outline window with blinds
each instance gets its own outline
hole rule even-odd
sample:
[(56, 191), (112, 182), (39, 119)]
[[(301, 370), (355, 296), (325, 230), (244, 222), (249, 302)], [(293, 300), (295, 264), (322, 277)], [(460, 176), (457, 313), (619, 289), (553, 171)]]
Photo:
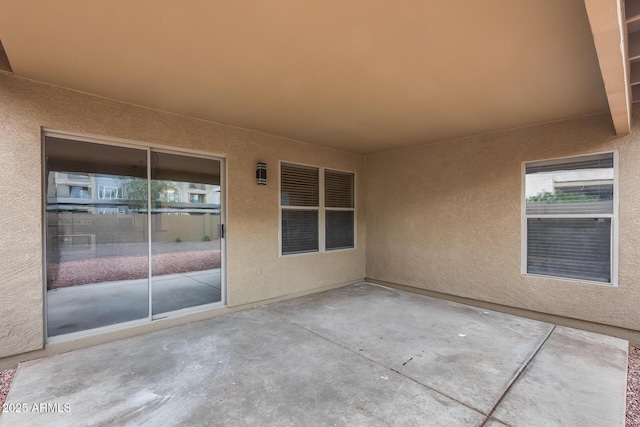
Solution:
[(566, 159), (527, 163), (525, 169), (525, 224), (524, 267), (525, 273), (616, 284), (616, 265), (614, 227), (617, 220), (617, 209), (614, 152)]
[(326, 250), (334, 250), (354, 247), (354, 174), (350, 173), (328, 170), (324, 170), (325, 210), (325, 244)]
[(320, 200), (319, 181), (319, 169), (311, 167), (281, 163), (281, 185), (280, 192), (282, 212), (281, 221), (281, 246), (282, 254), (289, 254), (315, 252), (319, 251), (319, 241), (318, 237)]
[(354, 173), (352, 173), (286, 163), (281, 163), (280, 168), (281, 241), (281, 254), (285, 255), (336, 250), (354, 247), (355, 231)]

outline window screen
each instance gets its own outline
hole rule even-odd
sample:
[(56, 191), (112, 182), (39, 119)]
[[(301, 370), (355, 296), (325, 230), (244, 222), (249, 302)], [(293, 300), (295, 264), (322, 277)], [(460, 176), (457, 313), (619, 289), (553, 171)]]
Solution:
[(289, 254), (309, 252), (314, 252), (318, 251), (318, 210), (282, 210), (282, 254)]
[(326, 211), (326, 249), (329, 250), (353, 248), (354, 244), (354, 211)]
[(528, 235), (527, 252), (528, 273), (598, 281), (603, 282), (610, 282), (611, 278), (610, 264), (611, 250), (611, 218), (593, 219), (555, 219), (537, 218), (527, 220)]

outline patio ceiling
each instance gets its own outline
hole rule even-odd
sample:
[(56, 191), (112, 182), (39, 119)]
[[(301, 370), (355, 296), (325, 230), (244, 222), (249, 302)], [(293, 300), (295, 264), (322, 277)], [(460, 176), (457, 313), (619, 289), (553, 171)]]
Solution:
[(293, 139), (360, 153), (369, 153), (487, 133), (610, 110), (618, 133), (628, 132), (628, 95), (624, 72), (620, 68), (625, 59), (619, 43), (622, 33), (609, 37), (618, 24), (620, 3), (612, 0), (608, 15), (596, 10), (598, 2), (577, 0), (498, 0), (450, 2), (439, 1), (313, 1), (283, 0), (279, 2), (170, 0), (107, 1), (59, 0), (50, 3), (39, 0), (4, 1), (0, 5), (0, 41), (16, 75), (147, 107), (289, 137)]

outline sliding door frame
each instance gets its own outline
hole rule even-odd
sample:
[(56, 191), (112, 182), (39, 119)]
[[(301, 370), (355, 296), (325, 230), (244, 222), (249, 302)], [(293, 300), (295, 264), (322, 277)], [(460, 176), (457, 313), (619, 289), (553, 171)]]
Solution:
[[(226, 238), (227, 208), (227, 179), (226, 156), (222, 154), (144, 142), (120, 138), (100, 136), (89, 134), (61, 131), (42, 127), (41, 132), (41, 223), (42, 231), (41, 236), (42, 266), (43, 312), (43, 330), (44, 344), (50, 344), (87, 337), (148, 324), (155, 320), (178, 317), (210, 310), (226, 306), (227, 297)], [(47, 167), (45, 141), (48, 137), (66, 139), (71, 141), (84, 142), (146, 151), (147, 166), (147, 213), (148, 277), (148, 315), (144, 318), (51, 337), (48, 336), (47, 265), (46, 247), (47, 237), (47, 186), (48, 172)], [(220, 301), (177, 310), (156, 315), (152, 315), (153, 282), (152, 269), (152, 262), (151, 197), (151, 157), (154, 152), (202, 158), (220, 162), (220, 224), (225, 230), (224, 236), (220, 237), (220, 255), (221, 297)]]

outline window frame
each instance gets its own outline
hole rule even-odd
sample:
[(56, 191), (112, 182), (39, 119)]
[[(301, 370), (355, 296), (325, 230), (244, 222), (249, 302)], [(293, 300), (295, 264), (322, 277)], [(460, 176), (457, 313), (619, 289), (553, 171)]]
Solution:
[[(280, 258), (339, 252), (357, 250), (357, 172), (335, 168), (331, 168), (291, 161), (279, 160), (277, 173), (278, 175), (278, 189), (277, 193), (278, 201), (278, 257)], [(283, 209), (300, 210), (317, 210), (318, 214), (318, 251), (313, 251), (303, 252), (287, 254), (282, 252), (282, 217)], [(319, 206), (290, 206), (282, 205), (282, 179), (281, 174), (282, 168), (282, 164), (318, 169), (319, 177), (318, 187), (319, 195)], [(354, 216), (353, 227), (353, 247), (348, 247), (333, 249), (326, 249), (326, 212), (334, 210), (339, 211), (352, 211)], [(325, 170), (343, 173), (353, 174), (353, 208), (329, 208), (325, 206)]]
[[(98, 185), (98, 200), (124, 200), (123, 187), (116, 186)], [(115, 193), (115, 197), (110, 197)], [(108, 193), (109, 197), (106, 197)]]
[[(619, 235), (619, 155), (618, 150), (609, 150), (589, 153), (521, 162), (521, 273), (524, 277), (549, 279), (586, 284), (592, 284), (610, 287), (618, 287), (618, 257)], [(610, 281), (607, 282), (540, 274), (528, 272), (527, 260), (528, 256), (528, 228), (527, 221), (531, 218), (562, 219), (595, 218), (611, 218), (610, 243)], [(613, 212), (609, 214), (596, 213), (592, 214), (526, 214), (526, 171), (527, 165), (536, 164), (549, 164), (579, 161), (584, 157), (611, 154), (613, 158)]]

